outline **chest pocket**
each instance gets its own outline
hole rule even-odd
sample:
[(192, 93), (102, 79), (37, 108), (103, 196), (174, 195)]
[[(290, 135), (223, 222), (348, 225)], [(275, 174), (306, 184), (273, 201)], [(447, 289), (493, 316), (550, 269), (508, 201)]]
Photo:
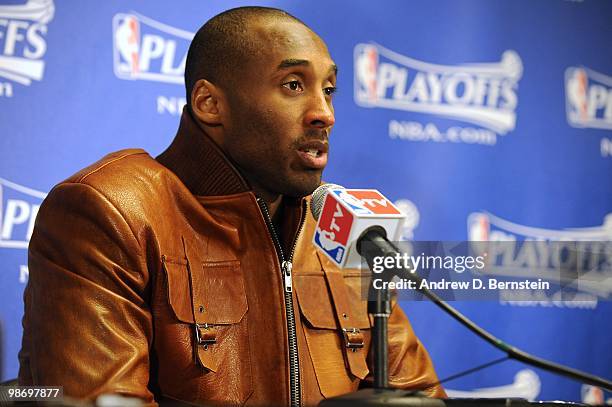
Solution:
[(371, 338), (370, 325), (367, 310), (367, 301), (361, 299), (361, 286), (366, 283), (359, 272), (346, 273), (330, 267), (318, 273), (294, 274), (294, 282), (301, 314), (306, 323), (304, 329), (309, 352), (322, 395), (327, 398), (356, 390), (361, 380), (365, 378), (369, 372), (366, 361)]
[(202, 368), (199, 388), (203, 398), (210, 400), (231, 400), (235, 404), (243, 404), (252, 392), (252, 381), (250, 359), (250, 349), (247, 322), (248, 305), (240, 262), (236, 260), (212, 262), (199, 261), (195, 256), (181, 258), (162, 256), (163, 267), (167, 278), (167, 290), (168, 302), (177, 320), (188, 325), (192, 333), (190, 342), (196, 363)]

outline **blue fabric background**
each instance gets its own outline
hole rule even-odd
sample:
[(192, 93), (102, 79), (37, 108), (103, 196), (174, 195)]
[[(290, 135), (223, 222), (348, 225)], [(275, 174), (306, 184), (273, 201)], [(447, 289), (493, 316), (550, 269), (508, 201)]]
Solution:
[[(120, 13), (136, 16), (141, 36), (156, 35), (177, 48), (172, 62), (176, 68), (187, 49), (190, 40), (147, 24), (150, 19), (193, 34), (204, 21), (226, 8), (255, 3), (283, 8), (305, 21), (326, 41), (340, 71), (336, 101), (336, 125), (332, 134), (330, 163), (324, 179), (350, 187), (377, 188), (392, 200), (409, 200), (412, 204), (408, 238), (419, 240), (467, 240), (470, 213), (492, 214), (519, 225), (558, 231), (573, 228), (599, 227), (604, 239), (612, 240), (611, 217), (605, 230), (604, 219), (612, 210), (612, 108), (595, 110), (598, 126), (570, 124), (567, 113), (566, 69), (574, 67), (587, 71), (588, 84), (603, 87), (612, 102), (612, 3), (601, 0), (528, 0), (338, 1), (185, 1), (179, 2), (34, 0), (27, 4), (53, 10), (52, 19), (43, 23), (5, 15), (10, 6), (23, 5), (24, 1), (0, 1), (0, 18), (45, 26), (39, 33), (47, 49), (35, 60), (44, 61), (44, 76), (26, 86), (2, 75), (5, 57), (28, 59), (25, 55), (36, 48), (25, 33), (12, 50), (7, 44), (8, 28), (0, 19), (0, 231), (0, 379), (16, 377), (21, 337), (22, 295), (26, 280), (28, 224), (42, 197), (54, 184), (113, 150), (140, 146), (155, 156), (173, 139), (179, 117), (159, 103), (170, 101), (180, 113), (184, 91), (183, 84), (117, 77), (114, 22), (121, 23)], [(503, 135), (466, 119), (425, 112), (362, 106), (356, 103), (360, 82), (356, 72), (357, 44), (376, 44), (413, 60), (462, 69), (471, 64), (499, 64), (505, 51), (512, 50), (521, 58), (522, 74), (515, 84), (516, 106), (509, 110), (516, 115), (516, 125)], [(454, 304), (480, 325), (520, 348), (546, 358), (610, 378), (612, 374), (610, 283), (607, 292), (585, 309), (552, 302), (518, 306), (491, 302), (465, 302)], [(441, 378), (501, 355), (427, 302), (405, 302), (401, 304), (431, 354)], [(518, 371), (532, 369), (540, 383), (535, 398), (581, 400), (581, 384), (514, 362), (507, 362), (447, 384), (448, 389), (470, 391), (513, 384)], [(494, 145), (463, 142), (416, 141), (389, 136), (389, 121), (434, 124), (440, 131), (454, 126), (489, 132), (495, 139)], [(160, 73), (162, 56), (152, 61), (149, 72)], [(408, 86), (419, 69), (408, 68)]]

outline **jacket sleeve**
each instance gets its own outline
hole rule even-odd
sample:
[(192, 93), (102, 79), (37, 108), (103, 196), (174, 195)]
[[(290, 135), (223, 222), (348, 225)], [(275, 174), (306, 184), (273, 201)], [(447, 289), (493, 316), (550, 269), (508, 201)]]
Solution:
[(25, 312), (23, 320), (24, 332), (20, 360), (19, 383), (25, 385), (63, 385), (65, 395), (76, 398), (95, 399), (99, 394), (110, 393), (139, 398), (148, 403), (154, 403), (153, 396), (147, 387), (149, 380), (149, 349), (152, 339), (152, 316), (146, 301), (149, 277), (141, 246), (122, 213), (104, 196), (92, 187), (82, 183), (64, 183), (54, 188), (41, 206), (29, 248), (29, 280), (24, 294)]
[(433, 364), (427, 351), (414, 332), (408, 319), (396, 300), (395, 295), (392, 302), (392, 312), (388, 321), (389, 357), (389, 383), (391, 387), (415, 390), (420, 390), (430, 397), (445, 398), (446, 394), (438, 380)]

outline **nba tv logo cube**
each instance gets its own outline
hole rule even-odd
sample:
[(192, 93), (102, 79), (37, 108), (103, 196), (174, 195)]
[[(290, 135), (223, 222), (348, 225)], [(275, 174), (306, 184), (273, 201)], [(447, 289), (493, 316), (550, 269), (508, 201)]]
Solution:
[(392, 203), (376, 190), (356, 189), (352, 190), (342, 189), (330, 189), (325, 199), (313, 238), (313, 244), (327, 256), (333, 263), (342, 268), (360, 268), (361, 262), (360, 256), (356, 249), (356, 242), (360, 235), (367, 229), (373, 226), (379, 226), (383, 228), (390, 240), (398, 240), (401, 224), (405, 216)]

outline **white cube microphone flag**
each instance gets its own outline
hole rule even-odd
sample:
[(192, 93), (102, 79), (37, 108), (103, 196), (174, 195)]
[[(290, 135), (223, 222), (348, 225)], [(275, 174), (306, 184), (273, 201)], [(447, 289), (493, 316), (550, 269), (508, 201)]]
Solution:
[(319, 187), (313, 194), (311, 206), (314, 217), (318, 220), (313, 239), (313, 244), (327, 256), (333, 263), (342, 268), (361, 268), (361, 257), (357, 251), (356, 244), (363, 232), (375, 226), (384, 229), (387, 238), (392, 241), (398, 240), (401, 230), (401, 226), (406, 216), (378, 191), (373, 189), (346, 189), (340, 186), (332, 184), (326, 184)]

